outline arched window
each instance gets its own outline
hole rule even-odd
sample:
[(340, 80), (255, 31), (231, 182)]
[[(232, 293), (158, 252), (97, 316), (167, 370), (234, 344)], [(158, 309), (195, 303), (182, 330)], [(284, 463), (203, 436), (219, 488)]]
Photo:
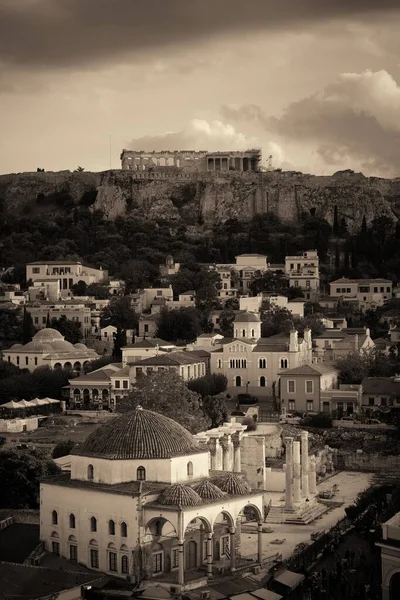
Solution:
[(121, 533), (121, 537), (127, 537), (127, 524), (124, 522), (122, 522), (120, 527)]
[(241, 378), (240, 376), (236, 376), (235, 381), (235, 386), (237, 387), (241, 387)]
[(187, 477), (189, 478), (193, 477), (193, 464), (190, 460), (187, 464)]
[(162, 525), (160, 520), (157, 520), (155, 524), (155, 534), (156, 536), (160, 536), (162, 532)]
[(52, 513), (52, 523), (53, 525), (57, 525), (58, 523), (58, 515), (57, 511), (53, 510)]
[(115, 522), (112, 520), (110, 520), (108, 525), (109, 531), (109, 535), (115, 535)]
[(261, 378), (260, 376), (260, 387), (266, 387), (266, 379), (263, 375)]
[(140, 481), (145, 481), (146, 479), (146, 471), (144, 467), (143, 466), (139, 466), (137, 469), (137, 480)]
[(281, 358), (280, 361), (280, 367), (281, 369), (285, 369), (288, 368), (288, 360), (285, 358)]
[(253, 329), (251, 329), (251, 337), (254, 338), (255, 338), (255, 330)]
[(91, 517), (90, 522), (90, 528), (91, 532), (96, 532), (97, 530), (97, 519), (95, 517)]
[(121, 560), (121, 573), (124, 574), (128, 574), (129, 572), (129, 565), (128, 556), (126, 555), (122, 555)]
[(261, 369), (265, 369), (267, 366), (267, 362), (265, 358), (260, 358), (259, 361), (259, 368)]
[(87, 476), (89, 481), (92, 481), (94, 478), (94, 468), (92, 464), (89, 464), (87, 468)]
[(242, 337), (246, 337), (246, 331), (244, 328), (242, 331)]
[(69, 517), (69, 527), (73, 529), (77, 528), (76, 527), (76, 521), (75, 516), (74, 514), (70, 514)]

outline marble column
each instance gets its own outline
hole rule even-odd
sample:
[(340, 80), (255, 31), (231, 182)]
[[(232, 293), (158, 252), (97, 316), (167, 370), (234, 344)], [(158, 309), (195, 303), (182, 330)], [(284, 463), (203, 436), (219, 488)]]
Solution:
[(285, 510), (293, 510), (293, 491), (292, 487), (293, 465), (293, 437), (288, 437), (284, 439), (286, 447), (286, 475), (285, 498)]
[(230, 548), (229, 546), (230, 554), (230, 568), (232, 572), (236, 570), (236, 559), (235, 538), (235, 527), (230, 527)]
[(317, 492), (317, 487), (316, 482), (317, 484), (316, 471), (316, 462), (315, 455), (311, 455), (313, 456), (310, 456), (309, 469), (309, 491), (310, 495), (315, 495)]
[(240, 442), (240, 438), (238, 434), (236, 434), (233, 439), (234, 457), (234, 471), (237, 472), (241, 472), (241, 453)]
[(220, 443), (221, 444), (223, 453), (222, 468), (225, 471), (231, 471), (232, 469), (231, 452), (231, 448), (232, 444), (231, 437), (230, 435), (224, 435), (224, 436)]
[(185, 582), (184, 577), (184, 544), (183, 540), (179, 540), (178, 547), (178, 581), (179, 585), (184, 585)]
[(213, 533), (208, 531), (207, 536), (207, 577), (211, 578), (213, 574), (212, 572), (213, 558)]
[(262, 563), (263, 554), (262, 539), (262, 531), (263, 523), (259, 521), (257, 530), (258, 538), (258, 561), (261, 565)]
[(298, 504), (301, 500), (301, 474), (300, 451), (300, 441), (295, 441), (293, 444), (293, 464), (294, 486), (294, 502)]
[(218, 440), (212, 438), (209, 442), (209, 447), (211, 462), (210, 468), (212, 471), (217, 470), (216, 463), (217, 450), (217, 446)]
[(307, 498), (309, 495), (309, 472), (308, 439), (308, 431), (302, 431), (301, 436), (301, 464), (302, 486), (302, 493), (304, 498)]

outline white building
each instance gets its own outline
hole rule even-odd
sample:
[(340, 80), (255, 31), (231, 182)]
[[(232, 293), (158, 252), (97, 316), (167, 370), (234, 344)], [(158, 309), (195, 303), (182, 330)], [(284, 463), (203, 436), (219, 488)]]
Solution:
[(319, 266), (319, 258), (316, 250), (309, 250), (298, 256), (285, 256), (285, 274), (289, 281), (289, 285), (292, 287), (297, 287), (303, 290), (306, 300), (314, 300), (318, 297), (320, 285)]
[(382, 537), (376, 545), (381, 549), (382, 585), (382, 600), (398, 600), (400, 597), (400, 513), (396, 513), (392, 518), (382, 525)]
[[(215, 563), (234, 570), (240, 554), (238, 540), (244, 514), (252, 514), (258, 523), (258, 535), (255, 541), (256, 564), (262, 560), (262, 534), (263, 490), (253, 491), (241, 474), (240, 442), (244, 427), (235, 423), (227, 424), (215, 439), (200, 441), (171, 419), (138, 407), (135, 411), (111, 420), (92, 433), (71, 456), (71, 470), (40, 482), (40, 537), (47, 550), (96, 571), (135, 581), (163, 579), (164, 585), (177, 585), (184, 591), (187, 575), (191, 572), (190, 588), (205, 586)], [(197, 572), (203, 564), (207, 569), (202, 573)]]
[(393, 281), (381, 278), (373, 279), (349, 279), (344, 277), (330, 283), (330, 296), (333, 298), (339, 298), (347, 302), (357, 302), (360, 310), (364, 311), (370, 309), (374, 309), (383, 305), (392, 298)]
[(278, 294), (267, 293), (259, 293), (256, 297), (245, 296), (239, 297), (239, 306), (240, 310), (244, 311), (259, 312), (263, 301), (268, 301), (273, 306), (287, 309), (293, 316), (304, 317), (304, 307), (305, 301), (301, 299), (290, 300), (285, 296)]
[(58, 279), (60, 283), (60, 294), (63, 298), (72, 296), (72, 286), (80, 281), (84, 281), (88, 286), (92, 283), (97, 283), (108, 284), (108, 271), (101, 269), (92, 268), (84, 265), (79, 261), (63, 261), (35, 261), (26, 265), (26, 281), (39, 282), (42, 286), (46, 281)]

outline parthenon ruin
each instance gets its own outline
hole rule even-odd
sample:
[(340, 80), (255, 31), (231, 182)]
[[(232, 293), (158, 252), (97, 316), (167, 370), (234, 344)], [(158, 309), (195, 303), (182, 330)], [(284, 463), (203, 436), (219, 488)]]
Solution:
[(219, 152), (197, 151), (155, 151), (149, 152), (128, 150), (124, 149), (120, 155), (122, 170), (143, 171), (155, 170), (159, 167), (163, 169), (172, 168), (177, 168), (181, 170), (185, 173), (198, 172), (227, 172), (231, 171), (238, 172), (254, 172), (259, 171), (261, 160), (261, 149), (250, 149), (246, 151), (233, 151)]

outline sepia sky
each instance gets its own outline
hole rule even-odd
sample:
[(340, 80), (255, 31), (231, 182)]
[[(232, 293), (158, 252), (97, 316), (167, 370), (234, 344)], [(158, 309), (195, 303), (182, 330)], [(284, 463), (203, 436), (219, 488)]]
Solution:
[(400, 0), (226, 0), (0, 0), (0, 173), (35, 171), (38, 166), (50, 170), (74, 169), (79, 165), (94, 172), (110, 168), (110, 135), (113, 168), (119, 168), (121, 148), (144, 149), (242, 150), (251, 147), (262, 147), (265, 164), (270, 153), (275, 167), (325, 175), (347, 168), (377, 176), (400, 178)]

